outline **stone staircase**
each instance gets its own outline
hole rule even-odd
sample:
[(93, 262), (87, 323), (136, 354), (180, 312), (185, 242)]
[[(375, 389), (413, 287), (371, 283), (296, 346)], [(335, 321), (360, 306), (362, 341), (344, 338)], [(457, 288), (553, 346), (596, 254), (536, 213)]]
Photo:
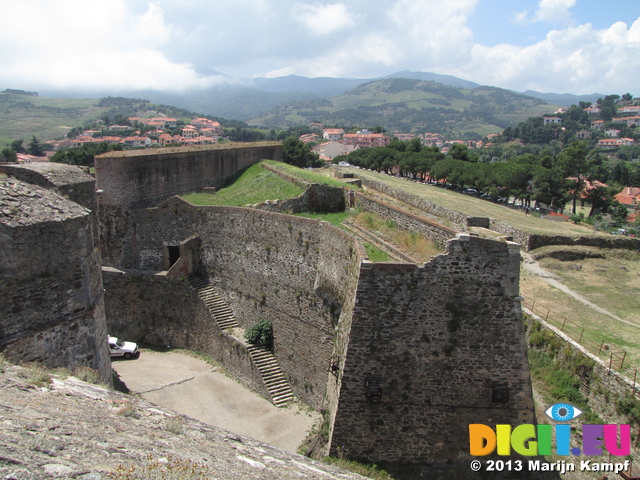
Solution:
[(274, 404), (279, 407), (284, 405), (288, 402), (294, 400), (295, 396), (280, 367), (272, 353), (266, 349), (253, 345), (248, 345), (247, 348), (250, 354), (254, 364), (258, 369), (268, 389)]
[(239, 324), (235, 318), (231, 309), (229, 306), (214, 289), (207, 279), (196, 275), (190, 275), (188, 278), (189, 283), (197, 290), (199, 296), (207, 306), (211, 315), (216, 321), (221, 330), (225, 330), (229, 328), (238, 328)]
[(197, 290), (199, 296), (207, 306), (211, 315), (222, 330), (234, 329), (232, 336), (247, 349), (255, 366), (258, 370), (271, 396), (273, 404), (279, 407), (296, 398), (292, 390), (273, 354), (264, 348), (248, 344), (244, 339), (244, 331), (237, 322), (230, 307), (215, 290), (206, 278), (196, 275), (190, 275), (187, 279), (191, 286)]

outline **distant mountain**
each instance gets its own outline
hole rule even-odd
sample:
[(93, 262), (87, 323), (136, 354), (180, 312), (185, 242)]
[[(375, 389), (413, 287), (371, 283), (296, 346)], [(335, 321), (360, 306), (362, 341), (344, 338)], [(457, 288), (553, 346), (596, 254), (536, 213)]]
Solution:
[(521, 93), (523, 94), (542, 99), (550, 103), (554, 103), (563, 107), (569, 107), (572, 105), (578, 105), (581, 101), (595, 103), (597, 100), (606, 96), (605, 94), (600, 94), (596, 93), (587, 95), (559, 94), (551, 93), (542, 93), (530, 90)]
[(313, 122), (359, 128), (381, 126), (391, 133), (431, 132), (444, 134), (450, 138), (480, 138), (492, 133), (497, 133), (530, 117), (554, 112), (558, 108), (558, 104), (550, 104), (543, 100), (494, 87), (477, 86), (472, 88), (462, 88), (431, 81), (390, 77), (364, 83), (340, 95), (278, 106), (266, 114), (252, 119), (249, 123), (257, 123), (269, 128), (283, 128)]
[(369, 80), (346, 78), (341, 78), (321, 77), (311, 78), (293, 75), (273, 78), (256, 78), (252, 80), (251, 84), (260, 90), (273, 93), (303, 92), (321, 96), (331, 96), (338, 95), (359, 85)]
[[(366, 79), (322, 77), (312, 78), (294, 75), (272, 78), (239, 79), (230, 77), (213, 70), (199, 72), (206, 75), (221, 74), (225, 79), (225, 83), (205, 89), (200, 89), (181, 93), (150, 90), (145, 91), (93, 92), (62, 92), (44, 91), (40, 93), (45, 96), (58, 96), (70, 98), (98, 98), (113, 95), (147, 99), (154, 103), (168, 104), (200, 113), (245, 121), (262, 116), (277, 106), (294, 102), (318, 100), (323, 97), (331, 97), (340, 95), (360, 85), (383, 79), (405, 79), (436, 82), (441, 84), (459, 88), (470, 89), (481, 87), (480, 84), (449, 75), (444, 75), (428, 72), (401, 71), (384, 77)], [(584, 101), (594, 102), (605, 95), (598, 94), (586, 95), (557, 94), (528, 91), (522, 94), (534, 97), (559, 106), (568, 106)]]
[(425, 81), (432, 81), (446, 85), (462, 88), (470, 89), (479, 87), (482, 85), (450, 75), (444, 75), (428, 72), (413, 72), (406, 70), (382, 78), (398, 78), (415, 79)]

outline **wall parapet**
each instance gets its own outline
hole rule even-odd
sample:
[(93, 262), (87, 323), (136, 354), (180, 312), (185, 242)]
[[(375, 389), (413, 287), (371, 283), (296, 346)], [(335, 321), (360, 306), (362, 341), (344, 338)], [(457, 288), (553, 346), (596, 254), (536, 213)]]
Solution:
[(201, 190), (205, 187), (221, 187), (224, 182), (239, 171), (263, 159), (282, 160), (282, 144), (272, 142), (234, 145), (227, 148), (216, 146), (210, 148), (162, 149), (152, 151), (112, 152), (95, 157), (96, 179), (96, 188), (102, 191), (99, 199), (100, 205), (117, 205), (130, 209), (152, 207), (172, 196)]

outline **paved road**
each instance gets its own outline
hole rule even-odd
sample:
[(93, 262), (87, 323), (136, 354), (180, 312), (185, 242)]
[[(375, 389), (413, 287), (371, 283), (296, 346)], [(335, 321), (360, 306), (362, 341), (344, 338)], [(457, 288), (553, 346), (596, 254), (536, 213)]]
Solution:
[(296, 405), (283, 408), (278, 408), (205, 362), (179, 352), (157, 352), (143, 349), (139, 358), (132, 360), (113, 360), (112, 365), (122, 380), (132, 392), (140, 394), (144, 399), (207, 423), (294, 452), (306, 437), (313, 424), (320, 421), (319, 413), (302, 410)]

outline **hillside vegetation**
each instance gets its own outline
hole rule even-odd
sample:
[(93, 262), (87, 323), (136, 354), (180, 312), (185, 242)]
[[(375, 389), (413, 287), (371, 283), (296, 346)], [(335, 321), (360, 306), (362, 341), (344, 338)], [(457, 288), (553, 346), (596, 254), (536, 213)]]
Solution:
[(389, 132), (431, 132), (477, 138), (493, 133), (499, 133), (504, 129), (528, 118), (555, 111), (558, 107), (542, 100), (494, 87), (481, 87), (470, 89), (454, 87), (435, 82), (412, 79), (391, 78), (366, 83), (335, 97), (291, 104), (278, 107), (267, 114), (252, 120), (251, 123), (260, 123), (269, 128), (281, 128), (318, 121), (328, 125), (350, 125), (356, 127), (370, 127), (381, 126)]
[[(151, 103), (147, 100), (110, 97), (99, 99), (54, 98), (6, 93), (0, 93), (0, 146), (9, 145), (12, 140), (28, 140), (35, 135), (40, 142), (49, 142), (66, 138), (70, 132), (89, 128), (96, 128), (98, 124), (104, 124), (106, 120), (117, 123), (131, 116), (146, 118), (158, 116), (172, 117), (187, 124), (194, 118), (202, 115), (169, 105), (159, 105)], [(241, 122), (217, 119), (222, 125), (230, 127), (242, 127), (246, 125)]]

